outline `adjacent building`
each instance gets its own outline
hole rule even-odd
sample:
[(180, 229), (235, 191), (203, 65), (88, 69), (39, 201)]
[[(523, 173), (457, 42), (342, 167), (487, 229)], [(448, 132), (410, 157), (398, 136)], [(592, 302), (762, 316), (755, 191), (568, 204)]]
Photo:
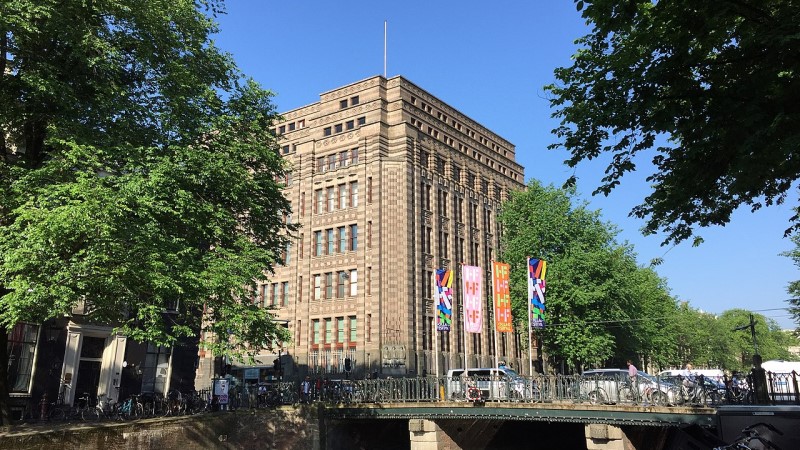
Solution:
[[(385, 78), (379, 75), (321, 94), (319, 102), (284, 113), (275, 130), (280, 139), (282, 156), (291, 162), (292, 172), (284, 181), (294, 214), (286, 219), (301, 225), (295, 241), (285, 250), (284, 263), (258, 291), (258, 302), (276, 308), (277, 316), (288, 325), (294, 339), (278, 351), (259, 356), (255, 364), (232, 364), (233, 375), (248, 382), (275, 377), (276, 360), (280, 358), (283, 375), (300, 376), (308, 374), (335, 378), (373, 374), (400, 376), (436, 373), (435, 356), (439, 357), (440, 374), (452, 367), (494, 365), (495, 346), (491, 312), (491, 260), (497, 257), (501, 232), (496, 217), (501, 203), (511, 191), (524, 188), (523, 167), (516, 162), (514, 145), (402, 77)], [(460, 264), (483, 267), (484, 322), (481, 334), (465, 334), (456, 307), (452, 332), (434, 334), (433, 274), (436, 268), (455, 269), (456, 304), (460, 306)], [(498, 357), (515, 367), (527, 369), (527, 353), (520, 344), (528, 334), (499, 333), (497, 348)], [(214, 373), (212, 356), (201, 352), (199, 378), (208, 378)]]

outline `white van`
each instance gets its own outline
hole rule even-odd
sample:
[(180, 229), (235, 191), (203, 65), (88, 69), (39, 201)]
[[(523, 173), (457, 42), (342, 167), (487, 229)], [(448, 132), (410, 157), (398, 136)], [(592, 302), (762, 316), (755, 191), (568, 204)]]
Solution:
[(465, 382), (465, 377), (469, 377), (470, 382), (474, 382), (476, 387), (481, 390), (482, 400), (506, 400), (525, 397), (525, 380), (513, 369), (504, 366), (497, 368), (477, 368), (461, 369), (450, 369), (447, 373), (447, 398), (451, 400), (464, 398)]

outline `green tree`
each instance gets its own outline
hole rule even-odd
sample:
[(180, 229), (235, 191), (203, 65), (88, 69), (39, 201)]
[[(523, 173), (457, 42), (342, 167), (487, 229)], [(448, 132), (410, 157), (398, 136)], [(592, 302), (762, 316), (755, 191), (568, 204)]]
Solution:
[[(589, 365), (598, 366), (613, 360), (621, 365), (625, 358), (641, 354), (641, 341), (648, 337), (637, 332), (637, 327), (642, 321), (639, 317), (659, 314), (641, 296), (650, 281), (637, 266), (631, 248), (614, 242), (616, 230), (610, 225), (601, 221), (599, 212), (587, 210), (585, 204), (575, 204), (574, 190), (563, 190), (531, 181), (525, 191), (513, 193), (509, 201), (504, 204), (500, 216), (503, 227), (502, 258), (512, 266), (511, 275), (512, 307), (518, 326), (527, 331), (527, 285), (525, 263), (527, 256), (542, 258), (548, 262), (545, 330), (536, 331), (551, 362), (564, 362), (570, 372)], [(660, 294), (653, 297), (653, 301), (669, 298)], [(655, 287), (659, 288), (663, 285), (656, 282)]]
[[(10, 0), (0, 4), (0, 322), (7, 330), (19, 321), (41, 322), (70, 313), (79, 302), (87, 303), (92, 320), (113, 325), (132, 339), (168, 345), (201, 329), (231, 338), (203, 343), (217, 354), (243, 355), (288, 338), (286, 331), (274, 323), (270, 312), (251, 303), (255, 281), (267, 277), (290, 236), (281, 218), (291, 210), (276, 180), (286, 173), (270, 128), (276, 114), (268, 92), (243, 77), (229, 56), (215, 47), (209, 38), (217, 29), (212, 16), (222, 11), (222, 1), (146, 1)], [(6, 333), (0, 333), (0, 403), (5, 424), (8, 420)], [(179, 320), (167, 321), (162, 312), (177, 301), (181, 307)]]
[[(797, 327), (795, 333), (800, 332), (800, 279), (789, 283), (787, 287), (787, 292), (791, 297), (788, 301), (790, 305), (790, 311), (794, 318)], [(793, 235), (791, 239), (795, 246), (795, 248), (789, 251), (782, 253), (782, 255), (791, 258), (796, 266), (800, 269), (800, 235)]]
[[(800, 44), (800, 3), (780, 0), (746, 1), (721, 1), (575, 0), (583, 16), (592, 27), (591, 33), (577, 40), (579, 48), (570, 67), (555, 69), (556, 83), (545, 88), (552, 94), (553, 116), (562, 122), (554, 131), (559, 140), (550, 148), (563, 148), (571, 154), (566, 163), (573, 167), (582, 161), (606, 154), (611, 158), (605, 176), (595, 193), (609, 194), (627, 172), (635, 171), (642, 157), (651, 158), (656, 171), (647, 178), (653, 190), (631, 214), (646, 220), (645, 233), (665, 232), (665, 244), (689, 239), (696, 227), (728, 224), (733, 211), (745, 204), (755, 211), (764, 205), (783, 202), (800, 173), (800, 160), (796, 157), (800, 135), (800, 59), (786, 56), (797, 54)], [(800, 216), (794, 215), (788, 231), (800, 227)]]
[[(792, 337), (781, 330), (777, 322), (762, 315), (739, 309), (732, 309), (724, 312), (718, 317), (721, 333), (719, 337), (724, 345), (724, 353), (719, 357), (723, 358), (723, 367), (733, 370), (749, 370), (752, 366), (752, 357), (755, 351), (754, 343), (758, 345), (758, 351), (763, 360), (778, 359), (792, 359), (787, 347), (797, 344), (792, 342)], [(753, 342), (752, 336), (749, 326), (751, 313), (754, 319), (756, 342)]]

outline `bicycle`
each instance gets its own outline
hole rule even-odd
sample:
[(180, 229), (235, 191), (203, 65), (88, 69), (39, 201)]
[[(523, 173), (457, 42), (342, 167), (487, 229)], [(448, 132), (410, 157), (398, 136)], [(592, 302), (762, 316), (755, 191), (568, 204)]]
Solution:
[(142, 417), (144, 412), (144, 408), (142, 404), (139, 400), (140, 396), (137, 394), (132, 394), (129, 398), (124, 401), (118, 410), (118, 417), (121, 419), (137, 419)]

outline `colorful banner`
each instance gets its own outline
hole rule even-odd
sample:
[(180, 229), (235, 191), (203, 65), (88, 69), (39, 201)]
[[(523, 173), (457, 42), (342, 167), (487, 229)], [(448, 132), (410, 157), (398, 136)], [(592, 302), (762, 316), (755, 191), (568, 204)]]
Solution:
[(437, 331), (442, 331), (449, 332), (452, 325), (452, 297), (453, 293), (452, 286), (453, 275), (451, 270), (437, 269), (435, 277), (437, 305), (436, 326)]
[(532, 328), (544, 328), (545, 324), (545, 293), (546, 287), (545, 278), (547, 266), (546, 261), (538, 259), (532, 259), (528, 258), (528, 285), (529, 307), (529, 326)]
[(481, 288), (482, 272), (480, 267), (463, 265), (462, 268), (462, 281), (464, 304), (464, 315), (465, 331), (472, 333), (481, 333), (482, 313)]
[(510, 276), (510, 265), (505, 263), (496, 262), (492, 262), (494, 308), (495, 324), (496, 331), (501, 332), (513, 332), (512, 313), (511, 307), (509, 278)]

